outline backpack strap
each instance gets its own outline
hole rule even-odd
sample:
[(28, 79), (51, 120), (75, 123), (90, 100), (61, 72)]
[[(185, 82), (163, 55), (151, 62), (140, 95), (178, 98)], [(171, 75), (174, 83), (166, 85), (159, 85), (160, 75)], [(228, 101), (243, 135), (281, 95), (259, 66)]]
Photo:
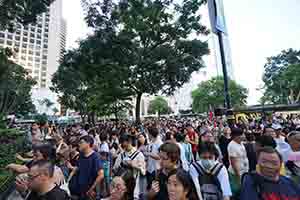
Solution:
[(262, 186), (261, 179), (260, 181), (258, 175), (254, 172), (250, 172), (248, 173), (244, 173), (241, 179), (243, 181), (241, 181), (243, 185), (244, 180), (246, 176), (250, 176), (250, 178), (251, 178), (253, 182), (253, 186), (257, 194), (259, 199), (262, 200), (263, 200), (262, 193), (261, 194), (262, 190)]
[(193, 165), (193, 166), (196, 170), (198, 174), (198, 176), (202, 175), (204, 172), (203, 168), (202, 167), (199, 163), (195, 162), (191, 164)]
[(217, 163), (213, 168), (211, 171), (211, 174), (214, 176), (218, 176), (218, 175), (223, 167), (223, 164), (221, 163)]

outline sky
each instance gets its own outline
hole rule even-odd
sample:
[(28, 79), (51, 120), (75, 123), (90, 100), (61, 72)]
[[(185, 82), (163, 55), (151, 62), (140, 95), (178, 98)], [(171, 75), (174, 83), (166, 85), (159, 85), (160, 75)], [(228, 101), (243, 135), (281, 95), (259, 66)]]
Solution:
[[(249, 89), (248, 105), (257, 104), (262, 92), (257, 90), (263, 86), (262, 78), (263, 74), (263, 67), (266, 62), (266, 58), (272, 56), (279, 54), (282, 50), (290, 48), (300, 49), (300, 19), (299, 21), (300, 0), (223, 0), (232, 54), (232, 59), (234, 70), (234, 76), (236, 81), (240, 84)], [(73, 48), (77, 46), (76, 40), (83, 38), (90, 32), (84, 21), (84, 13), (81, 7), (80, 0), (63, 0), (64, 7), (63, 11), (64, 16), (67, 21), (67, 48)]]

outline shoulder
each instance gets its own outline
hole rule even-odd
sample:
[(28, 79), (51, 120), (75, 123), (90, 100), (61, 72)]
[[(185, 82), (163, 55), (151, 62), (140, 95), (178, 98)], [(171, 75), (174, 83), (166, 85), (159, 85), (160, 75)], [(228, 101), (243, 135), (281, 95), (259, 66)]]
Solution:
[(58, 187), (55, 187), (52, 191), (47, 194), (47, 200), (49, 197), (49, 200), (51, 199), (62, 200), (66, 200), (70, 199), (67, 193), (63, 190)]

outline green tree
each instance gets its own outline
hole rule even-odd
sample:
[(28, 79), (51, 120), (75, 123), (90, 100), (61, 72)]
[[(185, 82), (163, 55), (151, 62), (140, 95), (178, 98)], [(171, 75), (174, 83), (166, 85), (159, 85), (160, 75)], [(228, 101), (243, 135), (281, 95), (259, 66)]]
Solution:
[(115, 2), (111, 1), (103, 1), (97, 0), (92, 2), (83, 0), (87, 12), (86, 19), (89, 26), (94, 28), (95, 32), (108, 35), (110, 37), (96, 37), (94, 45), (96, 45), (98, 41), (105, 42), (109, 41), (111, 47), (116, 48), (116, 52), (101, 53), (93, 57), (94, 63), (105, 62), (110, 64), (102, 66), (101, 70), (107, 72), (114, 66), (117, 72), (122, 88), (129, 88), (137, 99), (136, 104), (136, 120), (140, 121), (140, 104), (143, 93), (154, 94), (160, 92), (167, 94), (171, 94), (189, 80), (192, 73), (203, 67), (203, 63), (202, 56), (208, 54), (209, 52), (207, 43), (196, 39), (189, 39), (192, 34), (208, 34), (207, 30), (200, 22), (199, 7), (203, 4), (202, 0), (187, 0), (179, 4), (171, 0), (131, 0)]
[(157, 97), (151, 101), (150, 102), (148, 110), (149, 114), (154, 114), (158, 113), (159, 117), (162, 114), (170, 114), (172, 111), (170, 107), (168, 106), (168, 102), (166, 101), (164, 97), (159, 96)]
[(293, 80), (298, 79), (298, 69), (297, 67), (300, 62), (300, 52), (292, 49), (288, 49), (281, 52), (279, 55), (270, 57), (267, 60), (267, 62), (264, 67), (264, 73), (263, 78), (264, 84), (264, 95), (262, 99), (262, 103), (276, 103), (274, 104), (282, 103), (286, 104), (287, 103), (294, 103), (298, 99), (299, 85)]
[[(223, 77), (219, 76), (220, 77), (215, 77), (210, 80), (203, 82), (199, 84), (198, 88), (193, 91), (192, 92), (192, 97), (193, 101), (192, 106), (193, 111), (198, 113), (205, 112), (207, 112), (212, 106), (212, 108), (221, 106), (222, 108), (224, 105), (224, 84)], [(229, 82), (229, 89), (231, 101), (233, 107), (245, 105), (248, 95), (248, 90), (231, 79)]]
[(5, 29), (13, 29), (16, 23), (20, 23), (24, 25), (31, 23), (36, 21), (36, 16), (42, 13), (47, 11), (47, 10), (50, 5), (54, 0), (1, 0), (0, 3), (0, 29), (4, 30)]
[(36, 83), (28, 74), (26, 70), (22, 67), (9, 60), (8, 57), (11, 55), (6, 53), (9, 52), (0, 48), (0, 69), (5, 69), (1, 72), (0, 87), (0, 116), (5, 116), (11, 113), (17, 113), (21, 111), (19, 110), (23, 108), (26, 109), (20, 112), (24, 113), (33, 111), (33, 104), (30, 97), (32, 88)]
[(54, 107), (52, 110), (55, 116), (59, 111), (58, 108)]

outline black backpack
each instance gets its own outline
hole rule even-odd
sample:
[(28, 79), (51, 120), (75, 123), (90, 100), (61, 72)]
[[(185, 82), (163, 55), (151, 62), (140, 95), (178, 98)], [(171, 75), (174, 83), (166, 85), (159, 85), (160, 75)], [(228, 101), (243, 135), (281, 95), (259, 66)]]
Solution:
[(203, 200), (222, 200), (223, 198), (223, 194), (220, 183), (217, 177), (219, 173), (223, 167), (223, 164), (219, 163), (217, 163), (208, 173), (202, 166), (202, 165), (196, 162), (192, 164), (196, 170), (199, 175), (199, 182), (201, 190), (201, 195), (202, 193)]

